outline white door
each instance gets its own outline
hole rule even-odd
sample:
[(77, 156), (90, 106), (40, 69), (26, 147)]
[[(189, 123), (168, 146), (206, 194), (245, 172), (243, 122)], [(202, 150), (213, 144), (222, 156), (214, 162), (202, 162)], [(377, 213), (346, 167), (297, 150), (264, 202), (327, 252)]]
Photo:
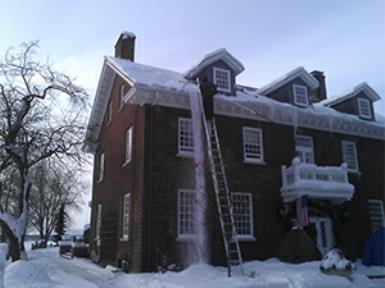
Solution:
[(319, 217), (309, 217), (309, 222), (315, 226), (316, 232), (316, 242), (317, 246), (321, 252), (321, 253), (325, 254), (333, 248), (333, 240), (332, 223), (330, 219), (329, 218)]

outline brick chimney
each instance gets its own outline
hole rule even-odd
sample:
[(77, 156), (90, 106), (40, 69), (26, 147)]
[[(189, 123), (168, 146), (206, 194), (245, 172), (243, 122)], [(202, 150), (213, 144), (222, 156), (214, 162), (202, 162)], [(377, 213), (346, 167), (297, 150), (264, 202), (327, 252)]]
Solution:
[(316, 70), (313, 71), (309, 73), (319, 82), (319, 87), (312, 92), (313, 102), (319, 102), (327, 98), (326, 86), (324, 72)]
[(121, 33), (115, 45), (115, 57), (131, 60), (133, 62), (134, 62), (135, 50), (135, 41), (136, 37), (134, 33), (130, 32), (125, 32)]

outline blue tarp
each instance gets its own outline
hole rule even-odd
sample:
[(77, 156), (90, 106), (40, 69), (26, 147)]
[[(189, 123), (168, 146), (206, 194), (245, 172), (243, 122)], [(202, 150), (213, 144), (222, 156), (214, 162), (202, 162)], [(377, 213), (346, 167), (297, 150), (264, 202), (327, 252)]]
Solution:
[(385, 266), (385, 228), (380, 228), (374, 233), (372, 235), (367, 242), (365, 248), (362, 258), (362, 263), (367, 266), (374, 265), (381, 266)]

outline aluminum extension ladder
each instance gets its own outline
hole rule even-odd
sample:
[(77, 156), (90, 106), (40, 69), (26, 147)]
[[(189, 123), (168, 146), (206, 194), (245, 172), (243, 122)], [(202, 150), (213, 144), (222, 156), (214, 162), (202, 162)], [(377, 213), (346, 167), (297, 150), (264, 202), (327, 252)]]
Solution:
[(208, 150), (208, 154), (215, 195), (219, 216), (225, 251), (227, 260), (228, 276), (231, 277), (233, 266), (238, 266), (242, 275), (243, 275), (243, 264), (239, 241), (236, 235), (237, 235), (233, 211), (231, 192), (229, 191), (227, 179), (225, 172), (224, 166), (215, 120), (211, 121), (207, 120), (204, 114), (203, 105), (200, 93), (198, 93), (200, 105), (203, 121)]

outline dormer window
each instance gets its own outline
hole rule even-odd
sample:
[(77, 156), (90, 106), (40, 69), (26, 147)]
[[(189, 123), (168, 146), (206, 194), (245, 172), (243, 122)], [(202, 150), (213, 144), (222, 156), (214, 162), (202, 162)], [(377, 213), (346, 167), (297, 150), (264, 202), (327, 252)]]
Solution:
[(299, 106), (303, 106), (305, 107), (309, 105), (308, 100), (308, 93), (307, 88), (306, 86), (294, 84), (293, 86), (293, 90), (294, 104)]
[(231, 92), (231, 75), (229, 70), (228, 70), (215, 67), (213, 69), (213, 74), (214, 84), (216, 84), (217, 88), (218, 91), (225, 92)]
[(370, 105), (370, 101), (366, 99), (362, 98), (358, 98), (358, 113), (360, 117), (368, 119), (371, 119), (372, 117), (371, 109)]

